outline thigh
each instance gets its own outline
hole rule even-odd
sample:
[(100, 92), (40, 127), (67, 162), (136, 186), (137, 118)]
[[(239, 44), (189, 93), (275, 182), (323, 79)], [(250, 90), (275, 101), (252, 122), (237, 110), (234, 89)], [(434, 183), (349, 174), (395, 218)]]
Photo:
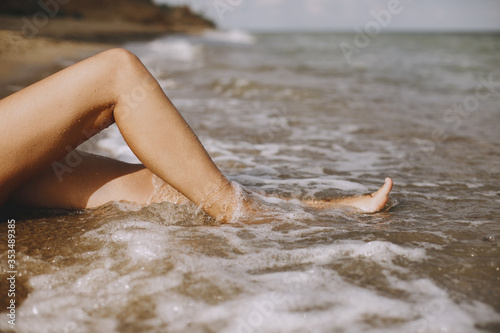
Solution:
[(14, 203), (33, 207), (78, 209), (94, 207), (113, 201), (119, 201), (124, 200), (144, 205), (154, 190), (153, 174), (142, 165), (125, 163), (120, 161), (75, 150), (66, 157), (56, 163), (56, 171), (52, 166), (46, 169), (18, 188), (11, 194), (9, 201)]
[(2, 162), (0, 166), (0, 205), (11, 191), (64, 156), (72, 149), (95, 133), (112, 123), (113, 100), (112, 81), (112, 67), (109, 54), (100, 54), (69, 67), (12, 95), (0, 100), (0, 157)]

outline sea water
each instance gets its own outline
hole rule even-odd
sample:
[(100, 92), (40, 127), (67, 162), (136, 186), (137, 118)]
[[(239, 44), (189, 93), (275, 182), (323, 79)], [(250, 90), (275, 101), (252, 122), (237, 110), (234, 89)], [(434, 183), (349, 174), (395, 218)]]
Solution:
[[(236, 224), (218, 225), (193, 205), (155, 204), (144, 209), (128, 203), (113, 203), (88, 211), (35, 211), (16, 221), (17, 271), (17, 332), (456, 332), (500, 332), (500, 127), (500, 35), (490, 34), (381, 34), (352, 54), (343, 53), (341, 43), (355, 45), (355, 35), (335, 33), (250, 34), (237, 32), (212, 32), (199, 36), (170, 36), (147, 42), (125, 45), (140, 57), (187, 120), (218, 165), (230, 179), (258, 192), (293, 200), (273, 203), (281, 208), (270, 223), (255, 225)], [(299, 199), (319, 199), (359, 194), (377, 189), (387, 175), (395, 179), (391, 208), (376, 214), (362, 214), (348, 210), (312, 211), (299, 204)], [(113, 126), (84, 148), (129, 162), (138, 162)], [(0, 331), (12, 332), (3, 308)], [(5, 237), (0, 250), (7, 254)]]

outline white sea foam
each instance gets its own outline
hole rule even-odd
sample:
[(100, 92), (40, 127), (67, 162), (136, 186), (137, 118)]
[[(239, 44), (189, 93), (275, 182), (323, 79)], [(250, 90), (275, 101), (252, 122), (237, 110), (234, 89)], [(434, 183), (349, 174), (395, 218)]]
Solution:
[(252, 44), (256, 43), (257, 39), (256, 37), (244, 31), (240, 30), (209, 30), (205, 32), (202, 35), (205, 40), (214, 42), (236, 44)]
[(199, 57), (202, 50), (201, 46), (190, 43), (187, 39), (181, 38), (168, 37), (166, 38), (157, 40), (150, 42), (149, 46), (149, 50), (153, 52), (158, 56), (164, 59), (186, 62), (194, 61)]
[[(91, 260), (90, 265), (74, 265), (29, 279), (33, 290), (19, 309), (18, 329), (24, 332), (47, 332), (69, 330), (79, 332), (119, 332), (121, 311), (128, 312), (133, 304), (138, 304), (155, 315), (148, 323), (154, 327), (168, 326), (172, 331), (202, 331), (217, 324), (220, 332), (256, 331), (263, 332), (289, 332), (295, 330), (326, 332), (336, 329), (352, 332), (440, 332), (444, 330), (456, 332), (476, 332), (475, 323), (500, 319), (491, 308), (482, 303), (458, 304), (442, 289), (429, 279), (412, 276), (410, 270), (399, 262), (414, 263), (423, 262), (428, 258), (423, 248), (404, 247), (385, 241), (363, 241), (345, 240), (304, 248), (279, 249), (285, 244), (323, 230), (332, 232), (332, 228), (310, 227), (300, 223), (301, 228), (284, 233), (271, 224), (257, 225), (243, 229), (231, 226), (188, 228), (176, 227), (138, 220), (119, 220), (107, 222), (83, 235), (83, 240), (99, 247), (94, 251), (77, 255), (80, 259)], [(404, 300), (353, 284), (330, 266), (354, 261), (377, 268), (386, 279), (387, 289), (408, 294)], [(370, 318), (378, 318), (390, 324), (379, 330), (368, 325)], [(228, 254), (213, 255), (212, 251), (222, 251)], [(207, 248), (200, 255), (199, 246)], [(148, 300), (141, 303), (134, 303), (140, 299)], [(248, 234), (244, 237), (240, 234), (243, 230)], [(133, 306), (133, 313), (141, 310)], [(211, 241), (205, 245), (203, 239)]]

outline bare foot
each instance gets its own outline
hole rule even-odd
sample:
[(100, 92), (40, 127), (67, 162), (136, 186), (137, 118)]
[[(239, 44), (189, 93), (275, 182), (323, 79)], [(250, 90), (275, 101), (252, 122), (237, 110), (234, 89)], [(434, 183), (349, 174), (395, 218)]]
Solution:
[[(233, 182), (232, 189), (229, 193), (215, 193), (211, 198), (211, 203), (206, 202), (205, 206), (199, 207), (206, 211), (208, 208), (214, 210), (217, 214), (210, 214), (222, 223), (234, 222), (238, 221), (248, 223), (263, 223), (271, 221), (276, 218), (277, 214), (287, 211), (279, 208), (281, 205), (264, 200), (258, 195)], [(357, 197), (342, 198), (329, 201), (310, 200), (302, 202), (309, 206), (320, 209), (327, 209), (338, 208), (345, 206), (355, 208), (367, 213), (372, 213), (380, 211), (385, 207), (389, 200), (389, 194), (394, 184), (390, 178), (386, 178), (385, 183), (379, 190), (373, 193)]]
[(333, 208), (337, 206), (346, 206), (356, 208), (366, 213), (373, 213), (377, 212), (381, 210), (385, 207), (389, 200), (389, 194), (392, 189), (393, 185), (393, 180), (389, 177), (385, 179), (384, 185), (380, 189), (373, 193), (364, 195), (359, 197), (354, 197), (344, 198), (332, 201), (306, 201), (305, 203), (312, 207), (319, 208)]

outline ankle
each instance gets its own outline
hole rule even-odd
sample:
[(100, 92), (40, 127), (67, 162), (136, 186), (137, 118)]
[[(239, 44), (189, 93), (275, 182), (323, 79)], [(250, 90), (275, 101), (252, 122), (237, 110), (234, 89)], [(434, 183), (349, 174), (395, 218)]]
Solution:
[(205, 200), (198, 206), (221, 223), (230, 223), (236, 220), (238, 215), (239, 215), (243, 205), (243, 194), (238, 185), (227, 180), (226, 180), (216, 187), (215, 187), (205, 195)]

